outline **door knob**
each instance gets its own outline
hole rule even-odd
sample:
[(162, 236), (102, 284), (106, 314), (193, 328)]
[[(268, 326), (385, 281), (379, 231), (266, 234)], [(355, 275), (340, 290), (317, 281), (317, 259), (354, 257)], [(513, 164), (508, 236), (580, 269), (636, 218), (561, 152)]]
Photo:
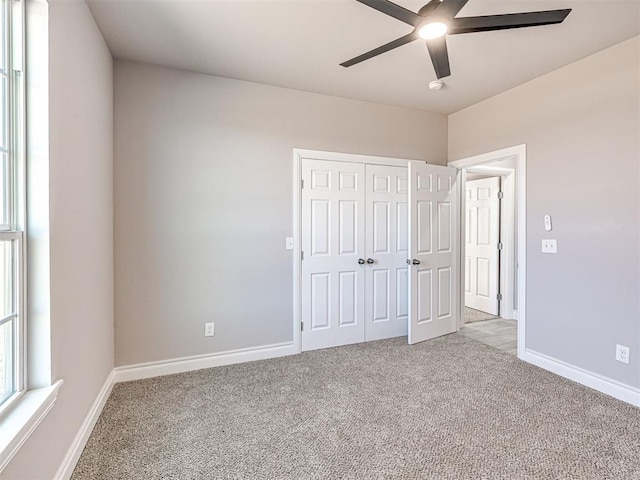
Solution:
[(363, 265), (365, 264), (365, 260), (361, 258), (359, 259), (358, 260), (358, 264)]
[(367, 264), (372, 264), (374, 263), (374, 259), (370, 258), (369, 257), (366, 261)]
[(420, 265), (421, 262), (419, 261), (421, 260), (413, 259), (412, 262), (413, 265)]

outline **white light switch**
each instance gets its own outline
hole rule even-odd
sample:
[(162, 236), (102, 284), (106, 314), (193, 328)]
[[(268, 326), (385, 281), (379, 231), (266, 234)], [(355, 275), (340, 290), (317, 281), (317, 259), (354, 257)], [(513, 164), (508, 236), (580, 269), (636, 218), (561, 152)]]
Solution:
[(543, 239), (542, 242), (542, 253), (553, 253), (553, 254), (557, 253), (557, 243), (555, 239)]
[(292, 250), (294, 247), (294, 242), (293, 237), (286, 237), (285, 246), (286, 249), (288, 250)]
[(551, 216), (549, 215), (545, 215), (544, 218), (544, 227), (546, 231), (551, 231), (552, 229), (552, 225)]

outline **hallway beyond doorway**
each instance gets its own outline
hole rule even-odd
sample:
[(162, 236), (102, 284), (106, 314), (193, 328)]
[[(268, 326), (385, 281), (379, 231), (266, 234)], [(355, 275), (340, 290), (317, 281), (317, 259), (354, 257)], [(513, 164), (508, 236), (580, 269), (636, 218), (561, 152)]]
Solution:
[(505, 352), (513, 355), (517, 355), (517, 322), (514, 320), (510, 320), (499, 318), (466, 324), (461, 329), (459, 333), (467, 337), (481, 342)]

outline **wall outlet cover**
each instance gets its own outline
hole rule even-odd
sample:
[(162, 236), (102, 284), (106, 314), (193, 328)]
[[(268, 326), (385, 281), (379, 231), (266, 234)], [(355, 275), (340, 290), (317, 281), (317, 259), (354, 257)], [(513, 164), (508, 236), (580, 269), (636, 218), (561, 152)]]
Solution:
[(554, 239), (543, 239), (542, 242), (542, 253), (553, 253), (553, 254), (557, 253), (557, 241)]
[(211, 323), (205, 323), (205, 336), (208, 337), (214, 336), (214, 326), (215, 326), (214, 322), (209, 322)]
[(625, 346), (617, 345), (616, 346), (616, 360), (629, 365), (630, 348)]

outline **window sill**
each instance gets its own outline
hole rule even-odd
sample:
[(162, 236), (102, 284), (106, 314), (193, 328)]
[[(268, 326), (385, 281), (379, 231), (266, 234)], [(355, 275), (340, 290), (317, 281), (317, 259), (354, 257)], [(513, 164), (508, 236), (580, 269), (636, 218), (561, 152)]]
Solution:
[(0, 473), (51, 409), (57, 399), (58, 391), (64, 380), (60, 380), (50, 386), (27, 391), (23, 396), (16, 401), (9, 411), (5, 413), (0, 421)]

